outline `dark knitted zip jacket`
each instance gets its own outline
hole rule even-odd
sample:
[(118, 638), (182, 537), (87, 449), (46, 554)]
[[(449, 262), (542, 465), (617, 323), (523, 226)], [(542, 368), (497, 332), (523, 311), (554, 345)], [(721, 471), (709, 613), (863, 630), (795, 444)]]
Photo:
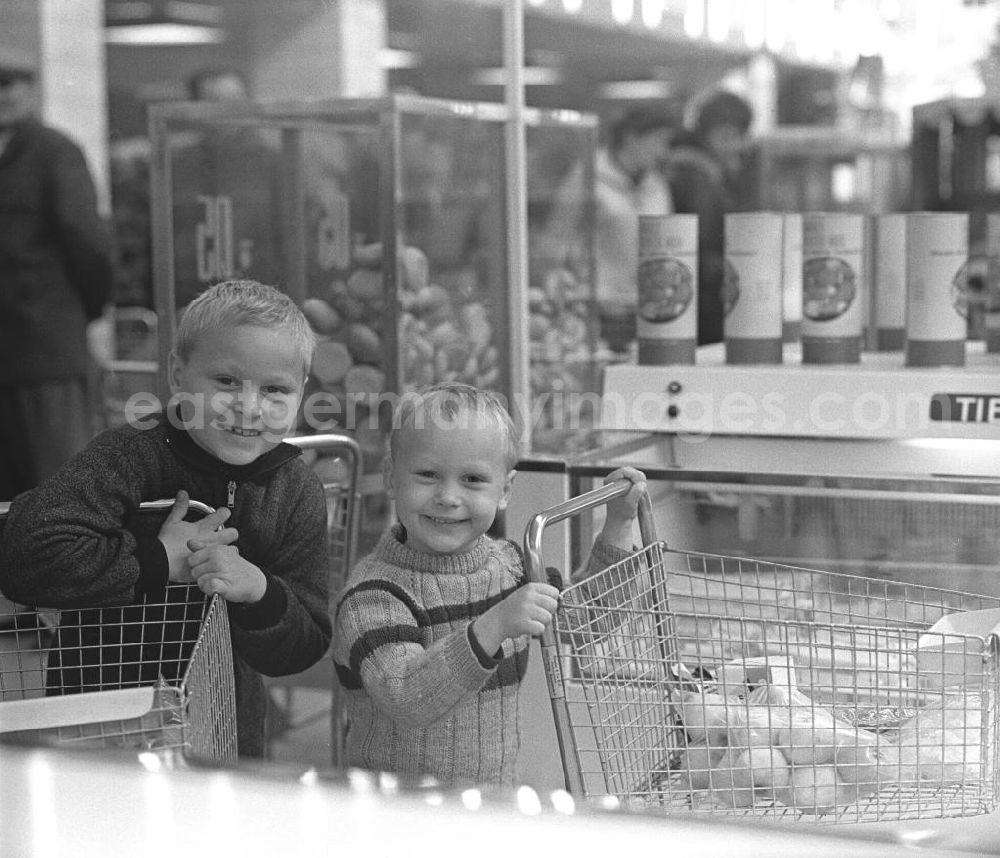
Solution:
[(266, 697), (261, 675), (278, 676), (300, 672), (318, 661), (330, 646), (332, 630), (329, 609), (325, 498), (320, 480), (299, 457), (299, 449), (283, 443), (247, 466), (230, 466), (213, 457), (161, 414), (143, 422), (145, 429), (125, 426), (105, 431), (48, 481), (14, 499), (0, 543), (0, 589), (10, 599), (24, 604), (69, 609), (132, 604), (163, 592), (168, 579), (168, 557), (156, 534), (161, 523), (137, 512), (140, 502), (174, 497), (179, 489), (214, 507), (231, 506), (232, 514), (225, 526), (238, 528), (240, 555), (263, 570), (268, 582), (264, 598), (250, 606), (228, 603), (235, 676), (239, 756), (263, 756)]

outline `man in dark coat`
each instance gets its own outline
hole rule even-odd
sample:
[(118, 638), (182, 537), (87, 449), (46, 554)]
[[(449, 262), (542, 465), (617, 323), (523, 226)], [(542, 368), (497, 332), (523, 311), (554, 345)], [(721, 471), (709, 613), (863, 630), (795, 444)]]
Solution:
[(0, 51), (0, 501), (8, 500), (47, 477), (91, 438), (87, 400), (87, 323), (100, 315), (113, 283), (109, 230), (97, 210), (95, 188), (81, 149), (63, 133), (43, 125), (33, 117), (35, 73), (31, 65), (15, 53)]

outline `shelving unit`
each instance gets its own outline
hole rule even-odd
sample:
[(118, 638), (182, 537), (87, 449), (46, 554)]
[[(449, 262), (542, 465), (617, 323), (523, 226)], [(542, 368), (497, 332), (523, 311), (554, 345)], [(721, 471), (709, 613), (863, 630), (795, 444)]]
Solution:
[(909, 157), (906, 147), (881, 137), (825, 126), (784, 126), (756, 139), (748, 152), (749, 194), (758, 208), (786, 211), (854, 211), (871, 213), (906, 209), (909, 202)]

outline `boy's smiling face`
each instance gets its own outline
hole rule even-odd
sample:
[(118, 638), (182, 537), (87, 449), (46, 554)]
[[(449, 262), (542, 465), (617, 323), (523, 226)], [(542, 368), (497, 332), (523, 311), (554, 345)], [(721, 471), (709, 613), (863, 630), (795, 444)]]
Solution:
[(401, 430), (393, 459), (386, 462), (385, 477), (386, 490), (395, 503), (397, 518), (406, 529), (408, 546), (419, 551), (438, 554), (457, 554), (469, 551), (492, 524), (498, 511), (505, 508), (509, 499), (514, 475), (507, 465), (503, 433), (499, 425), (489, 418), (461, 415), (454, 422), (442, 423), (431, 414), (425, 414), (426, 425), (418, 429), (411, 427)]
[(217, 329), (200, 338), (185, 361), (175, 354), (170, 355), (169, 373), (170, 389), (181, 405), (185, 427), (198, 445), (228, 465), (248, 465), (274, 447), (294, 428), (296, 415), (303, 396), (304, 372), (302, 353), (291, 337), (282, 331), (250, 325)]

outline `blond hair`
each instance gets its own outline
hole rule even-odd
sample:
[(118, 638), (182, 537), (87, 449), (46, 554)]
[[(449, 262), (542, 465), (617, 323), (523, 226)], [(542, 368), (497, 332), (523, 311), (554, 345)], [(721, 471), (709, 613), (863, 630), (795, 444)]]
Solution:
[(442, 382), (403, 396), (393, 416), (389, 442), (388, 458), (390, 463), (394, 460), (402, 430), (413, 429), (459, 427), (468, 428), (472, 420), (487, 420), (495, 423), (501, 431), (504, 459), (508, 469), (513, 469), (518, 459), (518, 429), (502, 398), (498, 394), (458, 382)]
[(316, 341), (316, 337), (302, 311), (289, 296), (275, 288), (252, 280), (229, 280), (211, 286), (195, 298), (186, 308), (179, 323), (173, 350), (181, 360), (187, 360), (199, 340), (211, 331), (243, 325), (248, 325), (286, 332), (299, 349), (305, 372), (308, 373)]

